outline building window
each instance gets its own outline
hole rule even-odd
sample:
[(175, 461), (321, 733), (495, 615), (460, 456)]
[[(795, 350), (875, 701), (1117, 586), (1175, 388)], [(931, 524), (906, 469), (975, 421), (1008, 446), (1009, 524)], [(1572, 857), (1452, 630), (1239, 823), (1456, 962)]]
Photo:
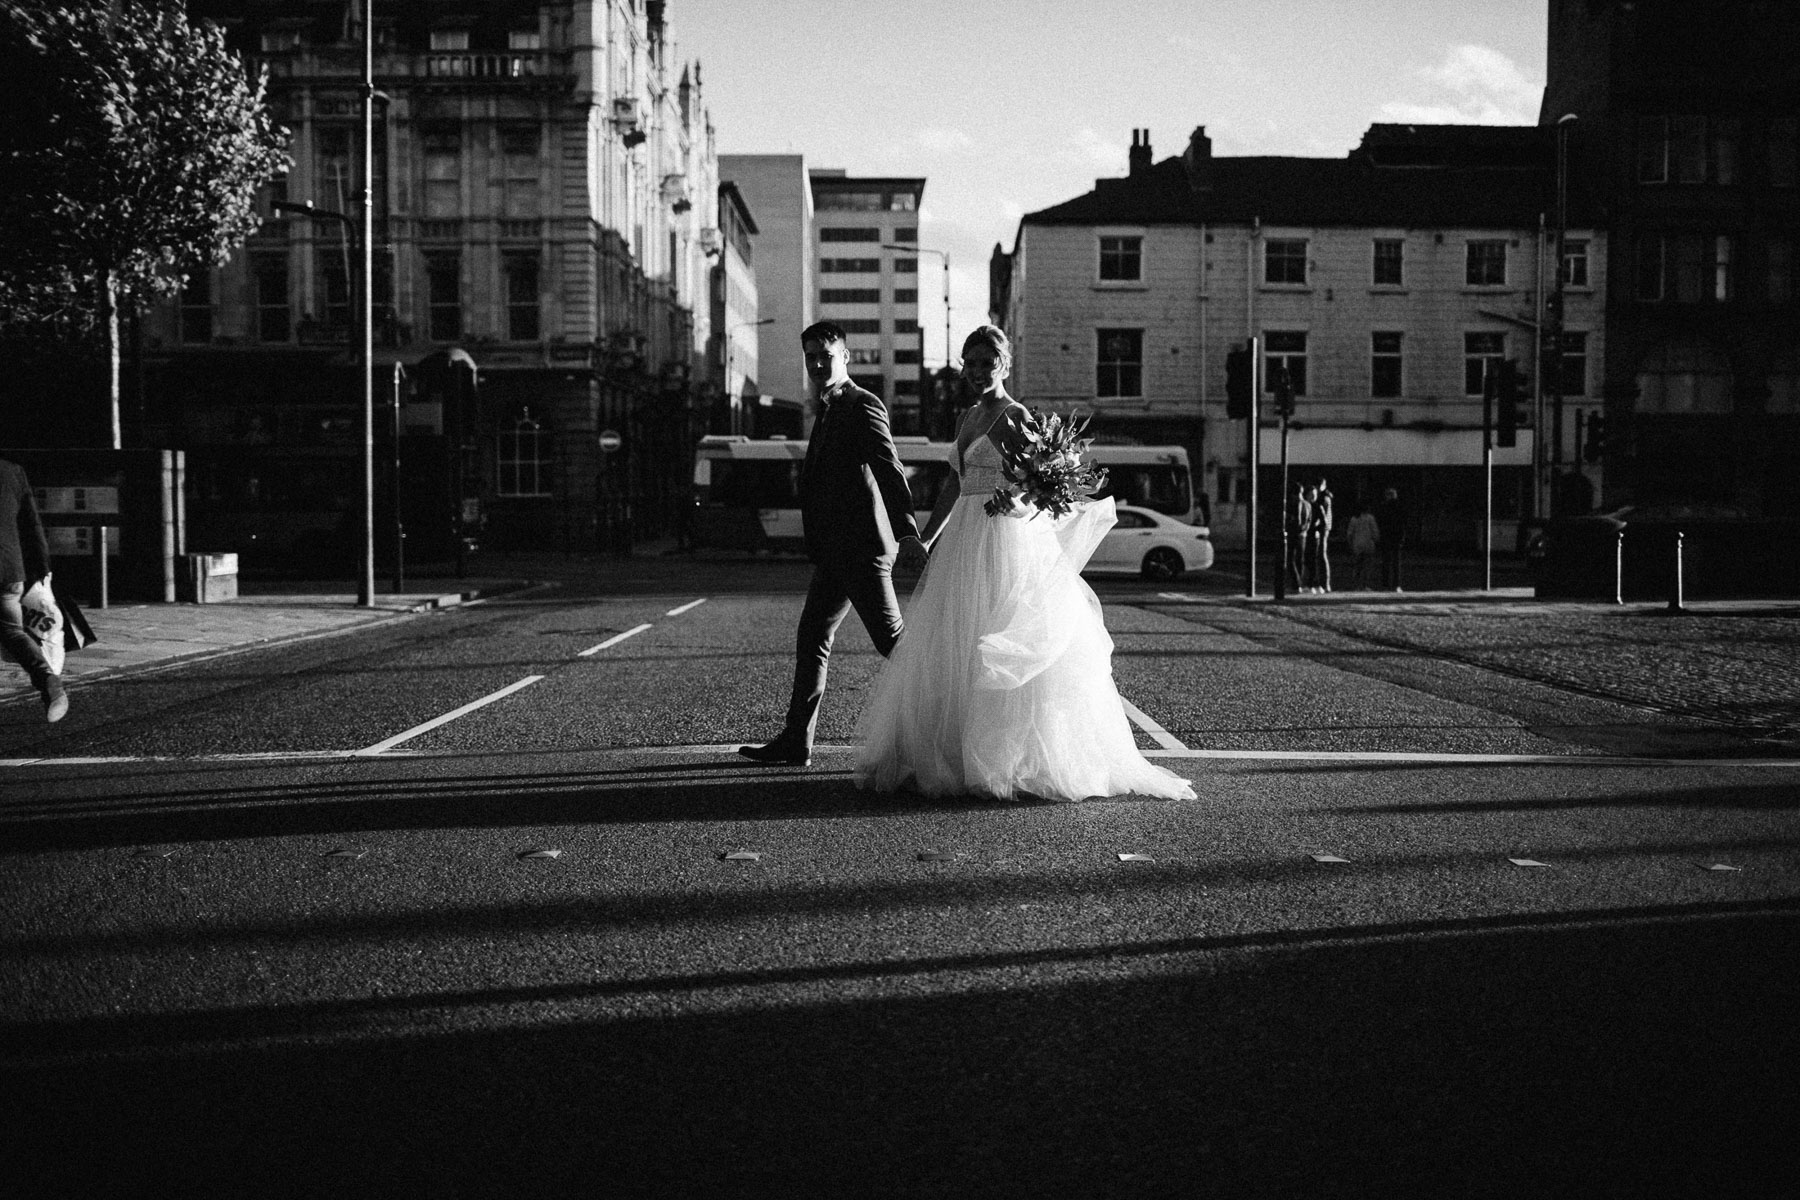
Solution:
[(1684, 115), (1640, 118), (1638, 129), (1638, 179), (1640, 183), (1731, 184), (1737, 182), (1737, 161), (1742, 126), (1736, 119)]
[(1103, 281), (1140, 281), (1142, 277), (1142, 238), (1135, 236), (1100, 236), (1099, 241), (1099, 279)]
[(325, 324), (330, 328), (347, 329), (351, 322), (348, 258), (348, 248), (341, 246), (328, 246), (319, 248), (316, 260), (317, 276), (322, 294), (321, 307)]
[(894, 330), (896, 334), (918, 334), (920, 330), (918, 321), (913, 318), (897, 318), (894, 322)]
[(829, 191), (815, 195), (815, 208), (821, 211), (881, 211), (884, 207), (884, 195), (879, 192), (851, 192)]
[(891, 211), (910, 212), (916, 210), (916, 198), (912, 192), (900, 192), (890, 195), (887, 207)]
[(1303, 239), (1268, 239), (1265, 244), (1265, 282), (1271, 284), (1305, 284), (1307, 280), (1307, 241)]
[(825, 288), (820, 291), (820, 302), (826, 304), (851, 303), (879, 303), (881, 299), (880, 288)]
[(1776, 240), (1770, 242), (1767, 249), (1767, 298), (1771, 303), (1780, 304), (1790, 303), (1795, 299), (1794, 278), (1795, 241), (1791, 240)]
[(917, 349), (896, 349), (893, 353), (893, 362), (898, 365), (922, 363), (921, 351)]
[(1767, 155), (1768, 176), (1771, 186), (1781, 188), (1793, 188), (1800, 185), (1800, 120), (1790, 117), (1771, 119), (1768, 128)]
[(918, 304), (918, 288), (895, 288), (894, 293), (894, 303), (899, 304)]
[(1587, 395), (1587, 332), (1564, 330), (1559, 339), (1558, 381), (1559, 394), (1565, 397), (1579, 397)]
[(895, 379), (893, 387), (893, 391), (896, 396), (906, 395), (915, 396), (919, 394), (919, 382), (917, 378), (907, 378), (903, 379)]
[(429, 321), (429, 339), (435, 341), (455, 341), (462, 336), (460, 293), (460, 256), (452, 253), (434, 253), (426, 256)]
[(878, 242), (882, 240), (880, 228), (871, 227), (822, 227), (817, 231), (820, 242)]
[(536, 254), (509, 253), (502, 256), (505, 278), (508, 339), (518, 341), (534, 341), (540, 337), (540, 322), (539, 261)]
[(254, 259), (252, 269), (256, 299), (258, 340), (267, 343), (281, 343), (289, 340), (291, 329), (291, 309), (288, 262), (285, 256), (262, 256)]
[(551, 495), (550, 482), (552, 464), (550, 457), (550, 438), (526, 408), (512, 426), (501, 429), (498, 441), (498, 495), (513, 497), (538, 497)]
[(1668, 300), (1683, 303), (1731, 300), (1736, 293), (1732, 266), (1735, 253), (1733, 239), (1728, 236), (1712, 236), (1697, 233), (1645, 234), (1638, 241), (1636, 298), (1647, 301)]
[(1637, 377), (1639, 392), (1635, 410), (1640, 413), (1729, 413), (1732, 409), (1732, 374), (1729, 364), (1723, 356), (1708, 346), (1686, 340), (1664, 344), (1645, 358)]
[(894, 228), (891, 240), (898, 242), (915, 243), (919, 237), (917, 227), (909, 227), (903, 226)]
[(1272, 393), (1280, 370), (1286, 369), (1296, 397), (1307, 395), (1307, 348), (1308, 334), (1303, 331), (1265, 331), (1265, 391)]
[(884, 376), (877, 374), (852, 374), (851, 379), (853, 383), (878, 397), (885, 398), (886, 392), (886, 384)]
[(469, 47), (469, 31), (465, 29), (442, 29), (431, 31), (429, 35), (429, 48), (433, 51), (467, 51)]
[(879, 272), (881, 264), (878, 258), (826, 258), (821, 260), (820, 267), (822, 273), (872, 273)]
[(1402, 354), (1403, 334), (1395, 331), (1376, 331), (1371, 334), (1371, 396), (1375, 398), (1393, 398), (1401, 396), (1403, 391)]
[(1561, 262), (1562, 266), (1561, 281), (1564, 287), (1585, 288), (1589, 286), (1589, 242), (1583, 239), (1564, 239), (1562, 247)]
[(350, 198), (354, 189), (351, 178), (351, 129), (346, 126), (322, 125), (315, 128), (314, 136), (315, 142), (316, 175), (323, 197), (320, 207), (329, 207), (341, 212), (350, 212)]
[(1097, 333), (1097, 367), (1096, 394), (1100, 397), (1134, 397), (1142, 395), (1143, 353), (1143, 329), (1099, 329)]
[(424, 216), (428, 218), (456, 218), (462, 214), (461, 191), (461, 134), (459, 129), (428, 131), (423, 138), (425, 178)]
[(203, 344), (211, 341), (213, 328), (211, 282), (210, 271), (202, 269), (187, 277), (181, 289), (179, 310), (180, 324), (180, 339), (183, 343)]
[(1664, 296), (1665, 269), (1664, 258), (1664, 240), (1660, 235), (1646, 234), (1639, 237), (1637, 248), (1635, 297), (1643, 301), (1660, 301)]
[(1733, 243), (1731, 237), (1720, 235), (1711, 239), (1710, 280), (1711, 300), (1722, 302), (1734, 299), (1735, 291), (1732, 275)]
[(1373, 284), (1379, 286), (1402, 286), (1404, 281), (1403, 266), (1403, 251), (1404, 243), (1402, 239), (1375, 239), (1373, 243)]
[(896, 274), (918, 274), (918, 260), (914, 258), (896, 258), (893, 265), (893, 269)]
[(1499, 239), (1472, 240), (1467, 243), (1466, 282), (1467, 286), (1505, 286), (1506, 280), (1507, 242)]
[(533, 51), (542, 49), (542, 36), (540, 32), (535, 30), (528, 31), (516, 30), (508, 32), (508, 49), (515, 51)]
[[(837, 318), (836, 323), (848, 334), (880, 334), (882, 330), (882, 321), (878, 318)], [(896, 322), (897, 326), (902, 323)]]
[(279, 53), (292, 52), (299, 47), (299, 32), (293, 29), (278, 29), (262, 32), (260, 40), (261, 48), (264, 53)]
[(1465, 396), (1483, 396), (1489, 371), (1498, 372), (1505, 355), (1505, 334), (1497, 332), (1468, 332), (1464, 334), (1465, 344)]
[(849, 352), (849, 365), (880, 365), (882, 361), (882, 351), (878, 348), (851, 348)]
[(542, 174), (540, 162), (540, 132), (538, 126), (501, 126), (500, 135), (504, 174), (503, 216), (509, 218), (535, 218), (540, 216), (540, 181)]

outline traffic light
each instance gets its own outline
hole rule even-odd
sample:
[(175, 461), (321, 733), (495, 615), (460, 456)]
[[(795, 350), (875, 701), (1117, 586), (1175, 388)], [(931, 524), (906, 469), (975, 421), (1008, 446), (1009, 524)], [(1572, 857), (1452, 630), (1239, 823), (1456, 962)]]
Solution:
[(1283, 418), (1291, 418), (1295, 411), (1295, 391), (1288, 368), (1285, 364), (1276, 368), (1273, 379), (1276, 413)]
[(1520, 409), (1523, 398), (1523, 386), (1520, 372), (1516, 364), (1510, 360), (1501, 362), (1498, 377), (1495, 445), (1506, 449), (1517, 445), (1517, 430), (1520, 423)]
[(1588, 414), (1585, 427), (1585, 440), (1582, 449), (1582, 457), (1587, 463), (1598, 463), (1603, 456), (1605, 431), (1604, 426), (1604, 416), (1598, 411)]
[(441, 404), (442, 430), (455, 445), (474, 444), (479, 432), (479, 407), (476, 364), (467, 352), (458, 348), (434, 353), (421, 360), (414, 370), (417, 397), (420, 402)]
[(1226, 414), (1229, 419), (1247, 419), (1251, 414), (1253, 395), (1252, 373), (1253, 363), (1251, 352), (1247, 349), (1228, 350), (1226, 361)]
[(1563, 329), (1564, 303), (1561, 291), (1553, 291), (1545, 297), (1543, 319), (1541, 327), (1541, 356), (1547, 362), (1555, 363), (1560, 355), (1561, 337)]

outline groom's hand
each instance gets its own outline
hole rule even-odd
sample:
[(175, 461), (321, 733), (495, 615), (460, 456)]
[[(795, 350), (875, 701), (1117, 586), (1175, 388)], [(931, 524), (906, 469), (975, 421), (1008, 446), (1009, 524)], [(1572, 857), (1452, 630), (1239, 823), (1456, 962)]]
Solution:
[(922, 570), (928, 559), (928, 550), (918, 537), (909, 536), (902, 539), (898, 545), (897, 560), (899, 566), (908, 570)]

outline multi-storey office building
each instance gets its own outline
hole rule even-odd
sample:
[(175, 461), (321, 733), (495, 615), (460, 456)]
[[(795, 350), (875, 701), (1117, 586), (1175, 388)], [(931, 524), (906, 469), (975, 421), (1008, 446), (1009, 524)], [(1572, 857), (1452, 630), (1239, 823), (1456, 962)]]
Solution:
[[(1013, 252), (995, 252), (991, 305), (1016, 340), (1015, 389), (1026, 401), (1093, 412), (1095, 434), (1110, 440), (1183, 444), (1202, 471), (1219, 539), (1241, 538), (1249, 450), (1245, 424), (1225, 414), (1225, 355), (1254, 335), (1262, 337), (1269, 368), (1287, 367), (1299, 397), (1289, 456), (1300, 474), (1329, 476), (1344, 508), (1395, 485), (1413, 508), (1418, 535), (1474, 545), (1481, 513), (1483, 390), (1490, 370), (1511, 359), (1532, 393), (1552, 370), (1565, 400), (1536, 423), (1547, 437), (1561, 425), (1563, 471), (1574, 470), (1577, 411), (1594, 403), (1603, 338), (1594, 289), (1604, 283), (1601, 235), (1582, 224), (1566, 240), (1568, 356), (1540, 367), (1537, 329), (1550, 273), (1546, 220), (1555, 185), (1547, 133), (1520, 128), (1375, 126), (1345, 159), (1215, 157), (1202, 128), (1180, 156), (1154, 162), (1147, 131), (1134, 140), (1127, 177), (1102, 180), (1086, 195), (1022, 218)], [(1525, 428), (1513, 448), (1496, 450), (1497, 511), (1512, 520), (1533, 511), (1533, 429)], [(1264, 403), (1261, 447), (1266, 498), (1280, 450), (1271, 404)], [(1538, 458), (1548, 468), (1559, 457), (1548, 444)]]
[(757, 333), (761, 323), (753, 244), (759, 229), (750, 210), (736, 184), (728, 180), (719, 186), (720, 253), (713, 277), (711, 329), (716, 354), (722, 366), (721, 406), (709, 423), (709, 433), (739, 434), (751, 431), (760, 415), (758, 377), (760, 363)]
[(750, 238), (757, 266), (758, 314), (755, 330), (759, 361), (757, 416), (773, 416), (780, 428), (736, 430), (749, 433), (788, 432), (803, 419), (810, 391), (798, 336), (815, 318), (812, 192), (803, 155), (728, 154), (719, 156), (719, 173), (743, 195), (756, 220), (756, 231)]
[(1720, 506), (1753, 516), (1794, 518), (1800, 503), (1800, 294), (1795, 281), (1800, 228), (1800, 8), (1777, 0), (1735, 0), (1701, 7), (1668, 0), (1550, 0), (1547, 75), (1541, 123), (1567, 131), (1570, 170), (1604, 203), (1610, 232), (1604, 286), (1607, 353), (1604, 371), (1606, 504)]
[[(399, 419), (410, 487), (437, 492), (449, 457), (458, 516), (478, 519), (488, 544), (618, 548), (673, 527), (687, 496), (692, 447), (724, 385), (722, 348), (711, 338), (713, 261), (725, 255), (713, 133), (704, 107), (698, 66), (671, 62), (662, 0), (476, 0), (454, 7), (374, 4), (377, 120), (373, 146), (378, 396), (388, 401), (393, 373), (453, 347), (473, 359), (480, 383), (473, 406), (444, 405), (401, 383)], [(230, 264), (192, 279), (180, 301), (147, 319), (147, 440), (188, 448), (195, 536), (204, 536), (208, 510), (285, 513), (329, 539), (333, 515), (353, 507), (361, 486), (344, 453), (361, 439), (352, 286), (359, 274), (345, 224), (325, 219), (271, 219)], [(271, 105), (292, 134), (293, 167), (270, 196), (355, 216), (362, 154), (359, 106), (363, 4), (286, 0), (213, 0), (194, 9), (226, 23), (231, 41), (269, 72)], [(436, 522), (439, 508), (428, 505), (408, 522)]]
[(919, 251), (894, 248), (918, 244), (918, 212), (925, 184), (923, 178), (851, 177), (841, 169), (814, 169), (809, 172), (813, 207), (818, 319), (832, 319), (847, 331), (852, 379), (886, 401), (895, 433), (921, 433), (920, 410), (922, 355), (918, 312)]

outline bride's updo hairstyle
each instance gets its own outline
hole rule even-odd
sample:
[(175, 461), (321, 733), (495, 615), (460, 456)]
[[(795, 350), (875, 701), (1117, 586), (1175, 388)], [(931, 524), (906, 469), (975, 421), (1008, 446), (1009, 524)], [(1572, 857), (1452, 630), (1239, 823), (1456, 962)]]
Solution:
[(1009, 369), (1012, 361), (1012, 353), (1010, 340), (1001, 328), (991, 324), (985, 324), (975, 328), (965, 339), (962, 349), (965, 356), (970, 349), (977, 346), (985, 346), (992, 349), (998, 356), (1002, 366)]

